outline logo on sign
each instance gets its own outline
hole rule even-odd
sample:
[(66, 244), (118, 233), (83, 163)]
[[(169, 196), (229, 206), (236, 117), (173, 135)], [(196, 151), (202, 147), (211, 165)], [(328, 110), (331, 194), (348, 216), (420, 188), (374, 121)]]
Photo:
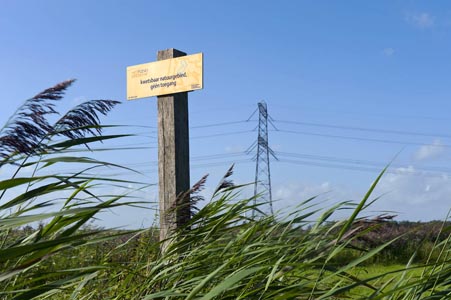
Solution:
[(147, 68), (145, 69), (140, 69), (132, 71), (131, 76), (133, 78), (137, 78), (145, 76), (149, 75), (148, 74), (148, 70)]

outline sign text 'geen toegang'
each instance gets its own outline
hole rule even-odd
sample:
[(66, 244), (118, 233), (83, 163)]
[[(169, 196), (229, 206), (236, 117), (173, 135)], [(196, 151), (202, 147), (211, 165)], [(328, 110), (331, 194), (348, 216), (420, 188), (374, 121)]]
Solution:
[(138, 65), (127, 67), (127, 99), (130, 100), (141, 98), (184, 92), (201, 89), (203, 88), (203, 53), (196, 54), (169, 59)]

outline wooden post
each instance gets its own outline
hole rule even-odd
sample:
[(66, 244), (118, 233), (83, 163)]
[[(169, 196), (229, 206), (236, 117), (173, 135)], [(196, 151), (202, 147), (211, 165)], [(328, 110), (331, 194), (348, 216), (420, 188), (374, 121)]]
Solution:
[[(190, 219), (190, 204), (189, 194), (185, 194), (190, 188), (189, 155), (188, 98), (188, 92), (158, 96), (158, 153), (159, 185), (160, 232), (160, 241), (169, 239), (172, 231), (185, 224)], [(158, 51), (157, 57), (158, 61), (187, 55), (185, 53), (172, 48), (166, 50)], [(162, 245), (162, 251), (164, 252), (168, 246), (169, 240)]]

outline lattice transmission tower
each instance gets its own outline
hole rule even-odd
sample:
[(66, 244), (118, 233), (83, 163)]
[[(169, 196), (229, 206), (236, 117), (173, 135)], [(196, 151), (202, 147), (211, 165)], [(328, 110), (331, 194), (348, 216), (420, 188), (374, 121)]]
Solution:
[(272, 191), (271, 186), (270, 156), (274, 157), (277, 161), (277, 157), (269, 145), (268, 132), (268, 123), (275, 127), (271, 121), (271, 117), (269, 116), (266, 103), (263, 101), (258, 103), (258, 108), (254, 112), (249, 119), (252, 118), (257, 111), (259, 115), (258, 122), (258, 136), (257, 141), (250, 146), (247, 151), (249, 153), (256, 149), (256, 155), (253, 157), (256, 162), (255, 180), (254, 187), (254, 204), (258, 205), (257, 210), (253, 210), (252, 218), (258, 217), (260, 215), (273, 215)]

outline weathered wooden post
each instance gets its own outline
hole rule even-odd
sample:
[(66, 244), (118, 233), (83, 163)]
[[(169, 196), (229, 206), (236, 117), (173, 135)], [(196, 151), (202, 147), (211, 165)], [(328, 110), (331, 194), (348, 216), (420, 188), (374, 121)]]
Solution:
[[(158, 162), (159, 184), (160, 231), (160, 240), (167, 240), (170, 236), (170, 232), (184, 225), (189, 220), (190, 210), (189, 195), (185, 193), (190, 189), (189, 148), (188, 92), (182, 92), (174, 94), (158, 96)], [(186, 53), (173, 49), (158, 51), (157, 57), (159, 61), (177, 57), (185, 56)], [(164, 243), (163, 250), (164, 250), (169, 243)]]
[(162, 251), (166, 250), (171, 236), (171, 232), (184, 225), (190, 218), (190, 200), (187, 192), (190, 188), (189, 155), (188, 99), (188, 91), (195, 90), (203, 88), (203, 57), (202, 53), (187, 56), (184, 52), (174, 49), (160, 50), (157, 55), (158, 62), (132, 66), (127, 68), (127, 99), (130, 100), (158, 95), (158, 128), (159, 192), (160, 224), (160, 241), (165, 241), (162, 245)]

